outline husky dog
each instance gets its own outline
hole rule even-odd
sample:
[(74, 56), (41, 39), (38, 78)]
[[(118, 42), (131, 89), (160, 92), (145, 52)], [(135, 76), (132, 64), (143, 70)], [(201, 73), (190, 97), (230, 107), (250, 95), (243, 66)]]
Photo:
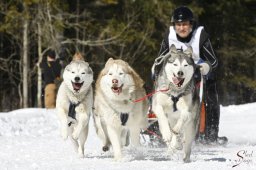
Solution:
[(199, 116), (199, 98), (198, 91), (195, 86), (194, 74), (196, 66), (192, 58), (192, 49), (190, 46), (185, 52), (178, 51), (173, 44), (170, 48), (170, 52), (166, 54), (163, 58), (163, 66), (156, 81), (156, 89), (161, 91), (153, 96), (152, 110), (156, 113), (158, 120), (160, 129), (163, 139), (166, 143), (169, 151), (173, 153), (176, 149), (180, 149), (184, 148), (184, 156), (183, 158), (184, 162), (190, 162), (191, 146), (194, 139), (198, 128)]
[(74, 146), (80, 157), (84, 157), (84, 145), (87, 138), (88, 132), (88, 126), (90, 115), (92, 110), (93, 102), (93, 92), (92, 87), (93, 77), (93, 73), (87, 62), (80, 60), (76, 60), (78, 61), (73, 61), (68, 65), (65, 68), (63, 75), (63, 81), (59, 88), (57, 96), (56, 105), (57, 110), (61, 128), (61, 135), (65, 140), (69, 135)]
[(121, 151), (122, 146), (126, 146), (129, 145), (129, 136), (131, 140), (131, 143), (135, 146), (140, 145), (140, 130), (147, 127), (147, 119), (146, 117), (148, 105), (147, 100), (144, 100), (140, 102), (133, 102), (133, 100), (145, 96), (145, 91), (143, 87), (143, 80), (139, 76), (125, 61), (121, 60), (115, 60), (110, 58), (105, 65), (104, 69), (102, 70), (97, 79), (96, 84), (94, 119), (97, 133), (103, 143), (103, 150), (106, 151), (109, 149), (110, 145), (112, 145), (115, 160), (120, 160), (122, 156)]

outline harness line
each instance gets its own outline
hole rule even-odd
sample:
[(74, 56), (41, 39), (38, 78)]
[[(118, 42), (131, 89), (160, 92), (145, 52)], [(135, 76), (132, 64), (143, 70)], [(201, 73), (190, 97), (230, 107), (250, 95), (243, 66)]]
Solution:
[(141, 98), (134, 100), (132, 101), (135, 103), (140, 102), (144, 100), (158, 92), (164, 92), (169, 91), (169, 87), (168, 89), (156, 90), (148, 94)]

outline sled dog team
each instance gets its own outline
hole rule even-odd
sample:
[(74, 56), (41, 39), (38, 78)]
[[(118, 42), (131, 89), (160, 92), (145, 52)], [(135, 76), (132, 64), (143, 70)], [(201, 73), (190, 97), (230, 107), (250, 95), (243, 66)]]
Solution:
[[(56, 106), (58, 116), (60, 123), (61, 136), (64, 139), (70, 138), (76, 149), (80, 157), (84, 157), (84, 145), (88, 136), (89, 120), (92, 113), (96, 132), (103, 144), (102, 151), (107, 151), (112, 148), (114, 156), (114, 160), (120, 160), (122, 157), (122, 147), (130, 144), (135, 147), (140, 145), (140, 131), (147, 128), (147, 113), (149, 105), (148, 100), (135, 101), (146, 96), (146, 93), (143, 87), (144, 82), (129, 64), (123, 60), (110, 58), (98, 76), (95, 87), (95, 94), (92, 87), (93, 79), (93, 72), (88, 63), (82, 60), (74, 60), (66, 66), (63, 75), (63, 81), (58, 91)], [(170, 153), (183, 149), (184, 153), (183, 158), (184, 162), (190, 162), (191, 146), (196, 134), (199, 121), (199, 97), (197, 88), (195, 86), (194, 74), (196, 66), (192, 58), (192, 48), (188, 48), (185, 52), (177, 50), (173, 44), (169, 53), (161, 57), (163, 65), (156, 81), (155, 88), (158, 92), (153, 95), (152, 110), (157, 116), (162, 137), (165, 142)]]

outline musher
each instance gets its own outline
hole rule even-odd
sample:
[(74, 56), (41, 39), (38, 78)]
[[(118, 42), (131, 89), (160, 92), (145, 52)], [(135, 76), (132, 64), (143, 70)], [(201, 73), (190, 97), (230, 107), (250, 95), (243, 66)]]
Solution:
[[(197, 140), (201, 143), (208, 144), (213, 143), (222, 144), (226, 144), (228, 140), (226, 136), (220, 137), (218, 136), (219, 128), (220, 111), (220, 107), (218, 97), (216, 78), (217, 72), (218, 60), (215, 54), (209, 38), (209, 34), (205, 31), (203, 26), (197, 26), (197, 23), (194, 18), (193, 12), (189, 8), (185, 6), (177, 7), (172, 14), (171, 21), (172, 24), (165, 35), (160, 47), (159, 56), (164, 55), (169, 52), (169, 45), (173, 44), (179, 49), (185, 50), (190, 45), (193, 49), (193, 57), (196, 64), (204, 62), (210, 64), (211, 68), (210, 72), (204, 77), (205, 81), (204, 102), (203, 102), (206, 109), (206, 113), (204, 118), (201, 117), (201, 119), (205, 120), (205, 126), (200, 125), (200, 131)], [(161, 64), (157, 66), (155, 66), (153, 78), (154, 79), (156, 78), (161, 68)], [(200, 80), (200, 76), (196, 77)]]

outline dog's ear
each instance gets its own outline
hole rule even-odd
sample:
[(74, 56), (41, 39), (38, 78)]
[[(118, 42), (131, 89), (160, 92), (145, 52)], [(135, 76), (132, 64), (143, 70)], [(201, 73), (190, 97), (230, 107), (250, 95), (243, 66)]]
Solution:
[(89, 74), (93, 74), (93, 72), (91, 68), (92, 67), (88, 67), (88, 72)]
[(70, 64), (68, 64), (65, 68), (66, 71), (70, 71)]
[(104, 75), (106, 75), (111, 65), (115, 60), (113, 58), (109, 58), (105, 64), (105, 65), (102, 71), (101, 71), (99, 76), (102, 77)]
[(174, 44), (173, 43), (170, 47), (170, 52), (175, 53), (177, 53), (177, 50)]
[(190, 56), (191, 57), (192, 57), (193, 51), (192, 47), (190, 46), (183, 52), (186, 54)]
[(134, 82), (136, 87), (138, 87), (142, 88), (144, 84), (144, 82), (136, 71), (129, 65), (127, 65), (128, 67), (129, 72), (133, 78)]
[(113, 58), (109, 58), (106, 63), (105, 65), (109, 65), (108, 64), (113, 62), (115, 60)]

